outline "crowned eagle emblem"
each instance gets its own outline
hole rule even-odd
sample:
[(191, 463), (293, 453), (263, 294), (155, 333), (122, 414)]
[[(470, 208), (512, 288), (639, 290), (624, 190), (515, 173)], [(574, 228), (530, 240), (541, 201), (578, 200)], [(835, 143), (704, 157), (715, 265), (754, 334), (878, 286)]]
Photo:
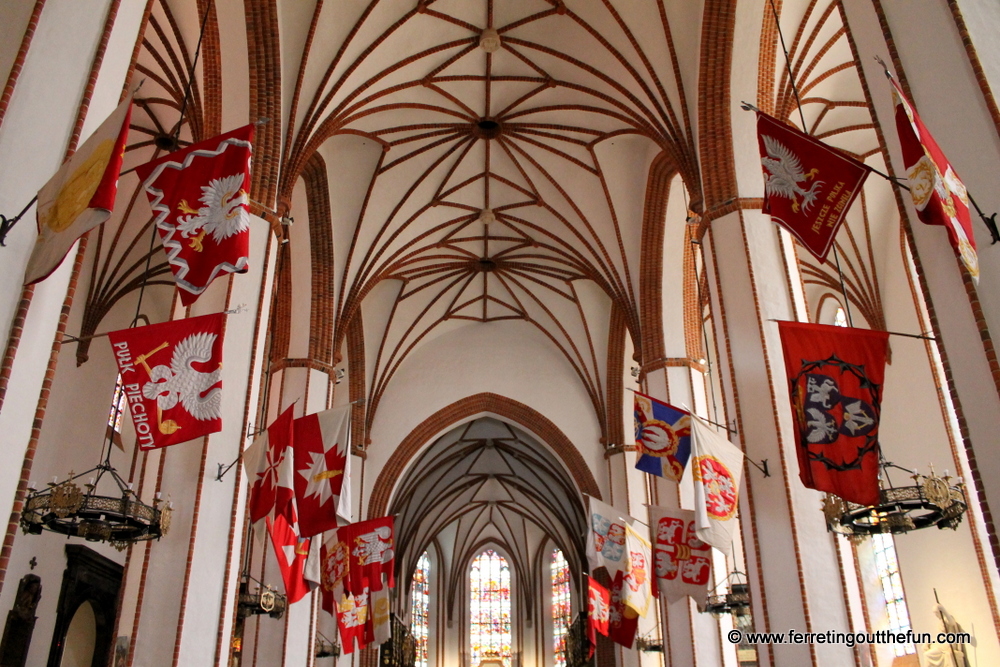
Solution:
[(174, 347), (170, 366), (158, 365), (150, 370), (150, 381), (143, 386), (143, 393), (147, 399), (156, 400), (160, 410), (168, 410), (180, 403), (187, 412), (197, 420), (208, 421), (221, 418), (221, 387), (214, 387), (221, 379), (221, 366), (214, 371), (204, 372), (194, 368), (194, 363), (207, 363), (213, 358), (213, 347), (218, 334), (205, 332), (190, 335)]
[(248, 194), (243, 188), (245, 177), (242, 173), (212, 180), (209, 185), (201, 187), (203, 193), (200, 199), (203, 206), (196, 210), (183, 199), (179, 204), (179, 209), (188, 216), (177, 216), (178, 228), (184, 238), (191, 238), (191, 247), (198, 252), (203, 251), (202, 244), (205, 234), (210, 234), (216, 243), (247, 230), (249, 225), (247, 208), (249, 204)]
[(773, 137), (762, 135), (763, 142), (768, 156), (761, 159), (762, 164), (769, 173), (765, 182), (766, 195), (792, 199), (792, 209), (796, 212), (807, 212), (816, 201), (823, 181), (816, 180), (807, 189), (802, 186), (817, 176), (819, 170), (815, 168), (805, 172), (798, 156)]

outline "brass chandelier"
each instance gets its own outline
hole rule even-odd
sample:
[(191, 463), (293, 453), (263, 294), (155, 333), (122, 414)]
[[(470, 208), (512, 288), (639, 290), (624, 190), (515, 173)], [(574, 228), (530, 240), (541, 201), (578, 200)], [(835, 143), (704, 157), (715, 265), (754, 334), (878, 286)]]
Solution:
[[(132, 485), (124, 481), (106, 458), (101, 464), (83, 473), (70, 475), (65, 481), (58, 481), (56, 477), (43, 490), (36, 490), (34, 482), (30, 483), (28, 492), (20, 519), (20, 526), (25, 534), (39, 534), (46, 530), (72, 537), (80, 537), (91, 542), (107, 542), (120, 551), (137, 542), (158, 539), (169, 531), (173, 503), (163, 502), (158, 492), (151, 506), (143, 503), (132, 489)], [(97, 486), (106, 474), (115, 482), (119, 493), (112, 496), (98, 495)], [(77, 481), (91, 473), (95, 473), (81, 489)]]
[[(853, 541), (859, 541), (870, 535), (887, 533), (900, 534), (919, 529), (932, 527), (957, 529), (968, 506), (963, 480), (959, 476), (954, 485), (946, 470), (943, 476), (937, 476), (931, 466), (929, 475), (924, 475), (883, 460), (881, 464), (882, 474), (880, 478), (880, 500), (877, 505), (865, 506), (850, 502), (831, 494), (825, 496), (823, 505), (828, 531), (848, 536)], [(908, 472), (915, 483), (905, 486), (893, 486), (887, 474), (890, 467)]]

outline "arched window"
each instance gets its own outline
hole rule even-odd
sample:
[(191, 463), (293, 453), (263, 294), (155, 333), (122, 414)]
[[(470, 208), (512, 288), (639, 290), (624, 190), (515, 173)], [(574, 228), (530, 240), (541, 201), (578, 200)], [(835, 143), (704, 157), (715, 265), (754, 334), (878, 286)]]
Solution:
[(506, 560), (491, 548), (479, 554), (473, 561), (470, 570), (470, 666), (477, 667), (484, 657), (498, 657), (503, 660), (505, 667), (510, 667), (512, 654), (510, 567)]
[(571, 621), (570, 578), (570, 570), (561, 550), (555, 548), (551, 554), (551, 593), (554, 658), (554, 664), (558, 667), (564, 667), (566, 663), (566, 639)]
[(418, 560), (412, 577), (411, 608), (411, 632), (415, 640), (416, 652), (415, 667), (428, 667), (428, 654), (429, 616), (430, 601), (429, 584), (430, 562), (426, 550)]
[(121, 433), (121, 428), (123, 415), (126, 408), (126, 397), (121, 375), (119, 374), (116, 381), (112, 403), (109, 411), (108, 424), (116, 433)]
[(848, 326), (848, 322), (846, 314), (842, 307), (838, 306), (835, 313), (833, 322), (835, 326), (846, 327)]

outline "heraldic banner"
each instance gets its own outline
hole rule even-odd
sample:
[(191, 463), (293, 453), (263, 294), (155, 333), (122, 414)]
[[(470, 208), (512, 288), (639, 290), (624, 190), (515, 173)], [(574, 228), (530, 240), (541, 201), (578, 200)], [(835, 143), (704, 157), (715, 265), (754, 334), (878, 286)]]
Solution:
[(739, 489), (742, 477), (744, 456), (741, 450), (715, 431), (701, 420), (692, 416), (692, 469), (694, 485), (696, 529), (698, 538), (728, 555), (731, 551), (739, 499)]
[(294, 486), (298, 513), (300, 535), (308, 537), (337, 527), (337, 511), (347, 470), (350, 417), (353, 406), (348, 405), (302, 417), (294, 421)]
[[(339, 538), (348, 546), (349, 561), (344, 586), (346, 593), (357, 595), (369, 587), (374, 591), (380, 590), (387, 583), (389, 588), (394, 588), (394, 517), (389, 516), (351, 524), (338, 529)], [(383, 583), (383, 574), (387, 579)]]
[(249, 512), (255, 535), (259, 539), (263, 539), (267, 519), (275, 515), (278, 489), (282, 482), (280, 478), (287, 466), (286, 462), (292, 455), (294, 433), (293, 426), (294, 403), (286, 408), (253, 442), (243, 453), (243, 462), (250, 485)]
[(608, 638), (617, 643), (627, 648), (632, 648), (638, 625), (638, 615), (626, 605), (626, 595), (623, 590), (627, 586), (624, 582), (625, 572), (619, 572), (613, 580), (609, 590), (610, 594), (609, 622), (608, 627)]
[(866, 165), (766, 114), (758, 112), (758, 141), (765, 182), (765, 194), (762, 210), (791, 233), (819, 260), (824, 261), (840, 225), (868, 175), (869, 169)]
[(978, 283), (979, 271), (978, 258), (972, 225), (969, 196), (963, 183), (915, 110), (903, 94), (895, 80), (890, 77), (896, 110), (895, 118), (911, 196), (920, 220), (929, 225), (943, 225), (947, 230), (950, 243), (973, 279)]
[(74, 154), (38, 192), (36, 211), (38, 236), (26, 270), (24, 284), (31, 284), (47, 277), (60, 265), (66, 254), (78, 238), (110, 217), (116, 199), (118, 180), (121, 169), (130, 122), (132, 99), (130, 94)]
[(248, 270), (250, 164), (254, 125), (249, 125), (191, 146), (139, 167), (137, 171), (150, 202), (156, 224), (183, 303), (186, 307), (194, 302), (221, 273), (244, 273)]
[(609, 634), (610, 610), (610, 591), (599, 583), (592, 577), (588, 575), (588, 638), (591, 646), (588, 657), (592, 655), (597, 643), (596, 636), (598, 632), (605, 636)]
[(878, 433), (881, 391), (884, 378), (888, 336), (887, 332), (805, 323), (780, 321), (779, 327), (792, 405), (801, 480), (806, 487), (833, 493), (846, 500), (864, 505), (873, 505), (879, 502), (879, 460)]
[(587, 534), (586, 550), (590, 571), (604, 566), (611, 577), (620, 572), (625, 572), (627, 565), (625, 539), (625, 526), (635, 520), (626, 515), (627, 519), (621, 517), (621, 513), (613, 507), (589, 496), (590, 529)]
[(630, 526), (626, 525), (627, 568), (623, 580), (622, 592), (624, 597), (624, 603), (627, 607), (640, 616), (645, 617), (648, 612), (652, 595), (652, 566), (651, 544), (640, 534)]
[(675, 481), (680, 481), (690, 455), (690, 418), (688, 412), (675, 407), (638, 392), (634, 392), (634, 411), (635, 439), (640, 455), (635, 465), (636, 469), (662, 477), (667, 477)]
[(208, 315), (112, 332), (108, 334), (118, 366), (140, 449), (149, 450), (187, 441), (222, 430), (221, 390), (222, 341), (225, 319), (222, 313)]
[(700, 609), (704, 608), (712, 570), (711, 547), (697, 537), (694, 511), (653, 506), (649, 506), (650, 518), (654, 549), (656, 579), (659, 591), (670, 602), (689, 596), (694, 599)]

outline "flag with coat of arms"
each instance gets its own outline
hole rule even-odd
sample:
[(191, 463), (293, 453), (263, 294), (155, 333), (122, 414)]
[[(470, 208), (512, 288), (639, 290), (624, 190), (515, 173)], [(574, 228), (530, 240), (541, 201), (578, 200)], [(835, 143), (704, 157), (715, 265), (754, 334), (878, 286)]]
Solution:
[(691, 462), (694, 484), (696, 533), (699, 539), (728, 555), (731, 553), (733, 536), (737, 521), (736, 516), (739, 503), (739, 489), (742, 477), (744, 455), (742, 451), (696, 416), (692, 415), (692, 458)]
[(641, 393), (634, 391), (634, 411), (635, 441), (640, 455), (635, 465), (636, 469), (662, 477), (666, 477), (676, 481), (680, 481), (690, 455), (690, 420), (688, 412)]
[(979, 266), (970, 208), (970, 199), (966, 188), (950, 163), (893, 77), (886, 71), (891, 84), (895, 107), (895, 118), (911, 197), (919, 218), (924, 224), (944, 226), (952, 247), (974, 281), (978, 283)]
[(588, 637), (590, 644), (588, 659), (592, 654), (597, 642), (596, 636), (598, 632), (605, 636), (609, 634), (610, 610), (610, 591), (595, 580), (592, 576), (588, 576)]
[(220, 274), (247, 272), (249, 264), (249, 202), (251, 157), (254, 126), (248, 125), (187, 147), (139, 167), (137, 171), (154, 213), (154, 221), (160, 236), (184, 306), (192, 304)]
[(118, 367), (140, 450), (150, 450), (184, 442), (222, 430), (222, 344), (225, 321), (224, 313), (206, 315), (116, 331), (108, 334)]
[(622, 587), (624, 605), (640, 616), (645, 617), (648, 612), (652, 595), (652, 582), (653, 573), (650, 543), (630, 525), (626, 525), (627, 564)]
[(258, 539), (263, 538), (267, 518), (272, 516), (276, 507), (278, 486), (282, 483), (280, 477), (286, 466), (290, 468), (294, 435), (293, 424), (293, 403), (268, 426), (243, 453), (243, 462), (250, 485), (249, 511), (251, 524)]
[(623, 518), (618, 510), (592, 497), (589, 497), (589, 520), (590, 528), (587, 534), (586, 550), (590, 571), (604, 566), (612, 577), (619, 572), (624, 572), (626, 568), (626, 537), (625, 526), (635, 521), (631, 517)]
[(699, 609), (704, 608), (712, 571), (712, 558), (711, 547), (697, 537), (695, 512), (691, 510), (653, 506), (649, 506), (651, 536), (653, 541), (656, 579), (659, 592), (671, 602), (689, 595), (698, 605)]
[(381, 590), (386, 584), (390, 588), (395, 587), (394, 572), (394, 516), (388, 516), (351, 524), (338, 529), (339, 538), (347, 545), (349, 562), (344, 583), (345, 592), (349, 594), (359, 594), (367, 587), (374, 591)]

